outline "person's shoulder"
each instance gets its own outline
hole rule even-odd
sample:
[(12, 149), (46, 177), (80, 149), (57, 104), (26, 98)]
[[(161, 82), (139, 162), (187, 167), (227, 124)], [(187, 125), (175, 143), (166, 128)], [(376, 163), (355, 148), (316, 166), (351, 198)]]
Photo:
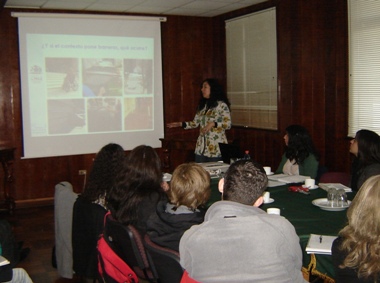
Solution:
[(318, 158), (317, 157), (314, 153), (310, 153), (307, 157), (306, 160), (313, 161), (314, 162), (318, 162)]
[(229, 109), (229, 108), (226, 102), (221, 100), (218, 100), (217, 103), (217, 107)]
[(380, 172), (380, 163), (373, 163), (369, 165), (364, 168), (364, 171), (371, 172)]
[(297, 235), (295, 229), (295, 228), (292, 223), (285, 218), (286, 217), (270, 214), (265, 213), (260, 215), (259, 214), (260, 219), (265, 223), (270, 226), (275, 230), (276, 230), (280, 233), (295, 236)]

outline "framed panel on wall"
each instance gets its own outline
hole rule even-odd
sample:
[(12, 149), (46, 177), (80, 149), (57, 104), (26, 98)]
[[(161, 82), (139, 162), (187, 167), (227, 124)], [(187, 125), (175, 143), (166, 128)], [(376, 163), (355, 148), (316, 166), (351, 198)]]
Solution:
[(276, 8), (272, 8), (229, 20), (226, 20), (227, 79), (227, 93), (231, 103), (231, 110), (232, 122), (234, 126), (240, 126), (276, 130), (278, 126), (277, 100), (277, 50), (276, 27)]

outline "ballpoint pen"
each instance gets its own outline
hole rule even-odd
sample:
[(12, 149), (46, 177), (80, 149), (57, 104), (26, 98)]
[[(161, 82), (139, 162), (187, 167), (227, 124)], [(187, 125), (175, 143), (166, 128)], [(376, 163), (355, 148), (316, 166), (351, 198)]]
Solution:
[(322, 236), (321, 234), (319, 238), (320, 242), (321, 244), (322, 242)]

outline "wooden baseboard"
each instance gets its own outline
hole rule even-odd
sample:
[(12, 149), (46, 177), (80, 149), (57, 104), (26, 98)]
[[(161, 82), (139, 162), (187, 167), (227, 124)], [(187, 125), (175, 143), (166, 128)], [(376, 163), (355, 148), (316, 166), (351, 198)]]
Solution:
[(15, 208), (17, 209), (28, 208), (46, 206), (53, 206), (54, 204), (54, 198), (52, 197), (48, 197), (50, 198), (44, 198), (25, 200), (16, 200), (15, 203), (16, 203)]

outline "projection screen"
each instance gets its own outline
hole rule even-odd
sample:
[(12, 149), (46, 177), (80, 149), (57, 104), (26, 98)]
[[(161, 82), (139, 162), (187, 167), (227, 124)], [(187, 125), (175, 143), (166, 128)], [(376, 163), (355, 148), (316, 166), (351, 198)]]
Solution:
[(15, 13), (19, 24), (19, 42), (20, 60), (24, 158), (31, 158), (96, 153), (104, 145), (111, 142), (118, 143), (127, 151), (142, 143), (156, 148), (161, 146), (159, 139), (164, 137), (160, 22), (165, 18), (157, 18), (67, 14), (47, 14)]

